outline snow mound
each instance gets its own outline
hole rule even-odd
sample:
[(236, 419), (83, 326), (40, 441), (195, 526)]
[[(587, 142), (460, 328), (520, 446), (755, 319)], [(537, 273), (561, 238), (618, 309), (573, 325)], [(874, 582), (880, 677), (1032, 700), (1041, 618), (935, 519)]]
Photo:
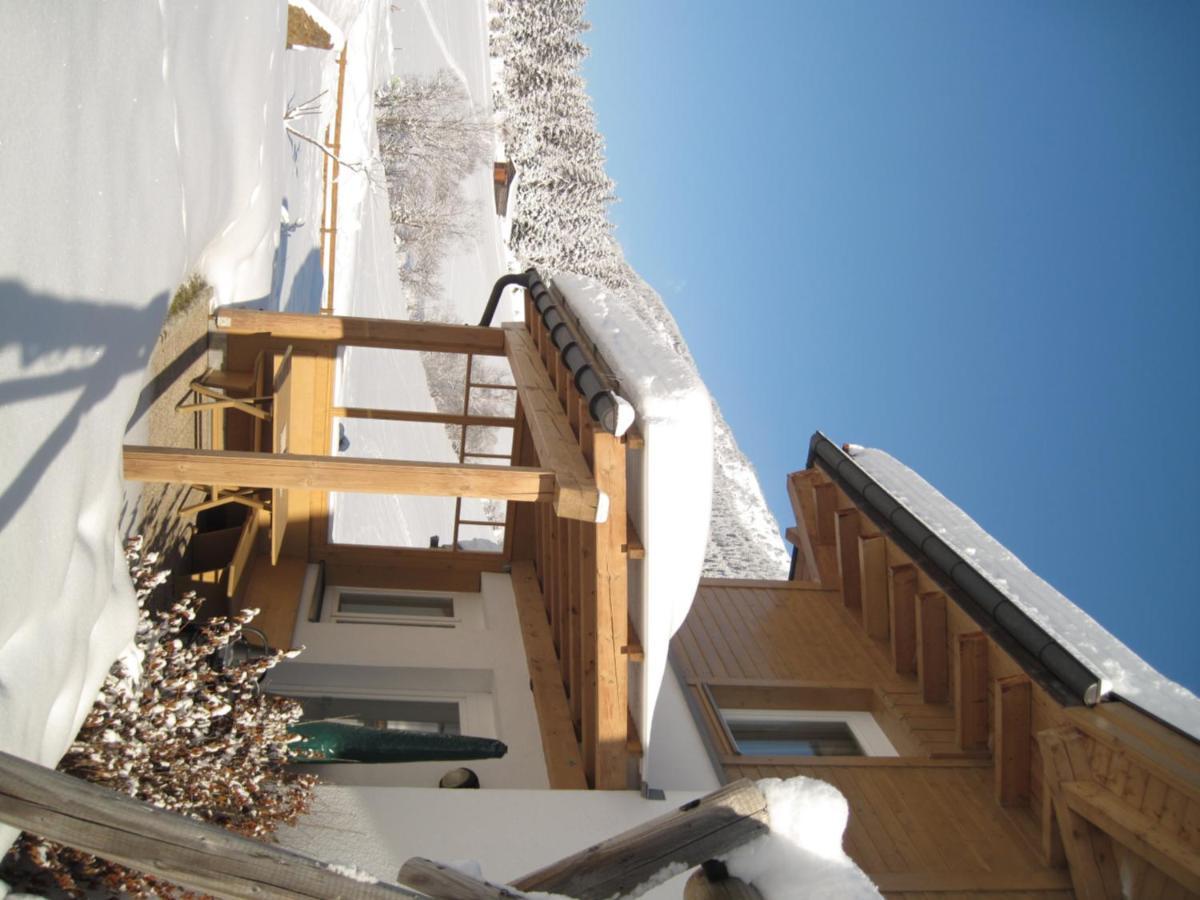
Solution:
[(1163, 676), (1094, 620), (1090, 615), (1037, 575), (951, 501), (914, 472), (882, 450), (847, 445), (850, 457), (874, 480), (953, 549), (965, 561), (1101, 680), (1103, 693), (1114, 693), (1200, 741), (1200, 700), (1191, 691)]
[(618, 380), (618, 391), (632, 404), (645, 449), (628, 453), (628, 511), (647, 553), (643, 562), (630, 565), (630, 607), (646, 653), (640, 685), (631, 684), (631, 701), (640, 696), (635, 716), (645, 747), (650, 747), (654, 705), (666, 666), (670, 638), (687, 616), (703, 569), (711, 515), (713, 472), (713, 420), (711, 399), (692, 361), (680, 349), (678, 340), (665, 325), (647, 320), (638, 299), (613, 292), (594, 281), (570, 274), (557, 274), (551, 279)]
[(842, 849), (842, 840), (849, 816), (848, 803), (836, 788), (823, 781), (799, 776), (786, 780), (767, 778), (756, 783), (767, 799), (770, 828), (768, 833), (734, 851), (724, 860), (731, 875), (757, 887), (767, 900), (800, 900), (877, 898), (881, 896), (873, 884)]

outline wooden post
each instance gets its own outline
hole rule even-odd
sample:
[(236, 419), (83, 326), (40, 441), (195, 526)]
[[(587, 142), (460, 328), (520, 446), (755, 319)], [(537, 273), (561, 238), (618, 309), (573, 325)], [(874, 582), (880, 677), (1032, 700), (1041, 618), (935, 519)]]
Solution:
[(401, 350), (415, 350), (497, 356), (505, 355), (504, 336), (502, 330), (487, 327), (421, 322), (398, 319), (381, 319), (262, 311), (224, 306), (215, 312), (216, 330), (229, 334), (246, 335), (264, 333), (270, 335), (272, 345), (310, 342)]
[(1032, 687), (1027, 675), (1016, 675), (997, 679), (994, 684), (995, 709), (994, 750), (995, 795), (997, 803), (1003, 807), (1027, 806), (1030, 799), (1030, 775), (1032, 743), (1031, 729), (1032, 717)]
[(945, 703), (949, 698), (948, 688), (949, 680), (946, 597), (939, 592), (930, 592), (919, 595), (917, 606), (917, 670), (924, 703)]
[(124, 451), (124, 477), (128, 480), (153, 482), (201, 484), (223, 483), (249, 488), (272, 488), (500, 499), (522, 502), (549, 502), (564, 492), (557, 487), (554, 472), (544, 468), (383, 460), (298, 454), (280, 454), (125, 446)]
[(743, 779), (725, 786), (668, 814), (629, 830), (512, 882), (519, 890), (564, 894), (579, 900), (598, 900), (622, 894), (647, 881), (669, 865), (691, 868), (709, 859), (722, 855), (765, 832), (769, 826), (765, 797), (753, 782)]
[(63, 774), (0, 751), (0, 821), (42, 837), (167, 880), (192, 891), (228, 898), (345, 898), (349, 900), (378, 900), (421, 896), (398, 886), (379, 882), (364, 882), (340, 873), (317, 860), (270, 844), (240, 836), (217, 826), (164, 810), (108, 789)]
[(894, 670), (899, 674), (914, 675), (917, 671), (917, 625), (916, 612), (917, 570), (915, 566), (907, 564), (889, 568), (889, 602), (892, 658)]
[(399, 872), (397, 880), (402, 884), (438, 900), (517, 900), (521, 895), (508, 888), (473, 878), (449, 866), (419, 857), (414, 857), (406, 861)]
[(880, 535), (858, 537), (859, 579), (864, 630), (870, 637), (886, 641), (889, 637), (888, 582), (886, 538)]
[(596, 567), (594, 617), (584, 617), (584, 640), (593, 644), (592, 656), (584, 655), (584, 661), (595, 663), (596, 715), (596, 764), (594, 786), (599, 789), (625, 789), (629, 787), (627, 738), (628, 708), (628, 665), (624, 650), (628, 643), (628, 579), (625, 553), (627, 514), (625, 499), (626, 476), (625, 451), (618, 438), (595, 431), (592, 442), (593, 464), (597, 485), (610, 497), (610, 510), (606, 521), (594, 526)]
[(955, 708), (956, 736), (961, 750), (986, 748), (989, 729), (988, 704), (988, 685), (987, 638), (981, 631), (957, 635), (955, 646), (955, 685), (956, 689)]

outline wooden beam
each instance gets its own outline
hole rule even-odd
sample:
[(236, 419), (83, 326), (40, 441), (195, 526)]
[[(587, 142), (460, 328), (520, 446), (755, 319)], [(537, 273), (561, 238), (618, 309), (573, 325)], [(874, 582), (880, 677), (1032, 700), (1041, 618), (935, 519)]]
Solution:
[(464, 425), (484, 427), (514, 427), (516, 421), (513, 417), (451, 414), (405, 410), (396, 410), (358, 407), (334, 407), (330, 409), (330, 417), (438, 424)]
[[(584, 616), (584, 638), (594, 649), (591, 654), (584, 654), (584, 660), (595, 662), (596, 716), (595, 730), (596, 752), (594, 786), (599, 789), (625, 789), (629, 787), (627, 740), (628, 696), (628, 661), (623, 651), (628, 644), (628, 586), (627, 559), (622, 549), (627, 543), (625, 489), (626, 475), (625, 450), (618, 439), (606, 433), (594, 432), (592, 444), (593, 462), (597, 482), (610, 498), (611, 508), (607, 520), (595, 526), (595, 617)], [(590, 680), (585, 673), (585, 690), (590, 689)]]
[(599, 504), (599, 490), (585, 461), (577, 439), (570, 426), (567, 415), (532, 342), (528, 333), (519, 325), (506, 325), (504, 329), (508, 358), (539, 463), (553, 472), (556, 480), (554, 506), (557, 516), (596, 522)]
[(291, 488), (314, 490), (501, 499), (522, 502), (548, 502), (556, 498), (555, 473), (547, 468), (518, 467), (364, 459), (313, 455), (194, 450), (129, 446), (124, 447), (124, 476), (127, 480), (168, 483), (222, 483), (255, 488)]
[(684, 871), (707, 860), (724, 854), (769, 830), (765, 796), (751, 781), (742, 779), (684, 805), (672, 812), (631, 829), (512, 882), (518, 890), (562, 894), (581, 900), (595, 900), (622, 895), (647, 882), (669, 865)]
[(939, 871), (919, 872), (877, 872), (870, 876), (876, 887), (885, 894), (936, 894), (950, 893), (971, 896), (981, 893), (1034, 895), (1044, 892), (1055, 892), (1059, 894), (1070, 891), (1072, 886), (1069, 873), (1059, 870), (1042, 870), (1018, 869), (1013, 871), (981, 871), (945, 872)]
[(856, 613), (861, 612), (861, 577), (858, 556), (859, 551), (858, 540), (860, 532), (859, 513), (854, 509), (837, 511), (837, 554), (843, 602), (846, 608)]
[(816, 516), (817, 528), (816, 543), (820, 546), (835, 547), (837, 542), (836, 531), (836, 514), (838, 499), (837, 488), (832, 482), (825, 481), (814, 483), (812, 488), (816, 506)]
[(905, 675), (917, 675), (917, 624), (916, 601), (918, 574), (915, 565), (890, 566), (888, 580), (892, 662), (896, 672)]
[(989, 728), (988, 705), (988, 680), (987, 639), (983, 632), (972, 632), (957, 635), (955, 642), (955, 719), (957, 744), (962, 749), (987, 748)]
[(878, 535), (869, 537), (859, 536), (858, 542), (859, 578), (864, 629), (870, 637), (885, 641), (889, 639), (890, 618), (888, 604), (888, 582), (886, 537)]
[(543, 597), (531, 561), (515, 560), (512, 566), (512, 582), (522, 634), (549, 782), (552, 789), (587, 789), (587, 783), (557, 657), (555, 653)]
[(276, 342), (308, 341), (347, 346), (498, 356), (506, 355), (503, 331), (494, 328), (401, 320), (270, 312), (226, 306), (215, 311), (216, 330), (228, 334), (246, 335), (266, 333)]
[(400, 870), (397, 879), (400, 883), (429, 897), (441, 900), (516, 900), (517, 894), (510, 889), (471, 877), (454, 868), (425, 858), (413, 857), (406, 861)]
[[(818, 582), (822, 587), (835, 588), (839, 586), (837, 563), (836, 540), (823, 541), (815, 488), (821, 486), (834, 487), (830, 483), (818, 480), (824, 476), (817, 469), (806, 469), (788, 475), (788, 492), (797, 523), (795, 533), (789, 532), (789, 538), (797, 548), (798, 554), (797, 579)], [(833, 535), (834, 522), (831, 516), (824, 533), (826, 538)]]
[(949, 698), (949, 676), (946, 598), (941, 592), (920, 593), (917, 604), (917, 672), (924, 703), (945, 703)]
[(1081, 815), (1099, 829), (1176, 881), (1194, 895), (1200, 896), (1200, 855), (1157, 821), (1134, 808), (1113, 792), (1091, 781), (1071, 781), (1060, 783), (1061, 794), (1069, 809)]
[(420, 896), (401, 887), (376, 881), (362, 882), (317, 860), (272, 844), (243, 837), (216, 825), (195, 820), (0, 751), (0, 821), (70, 847), (161, 878), (195, 892), (227, 898), (346, 898), (350, 900), (379, 900)]
[(1040, 731), (1037, 736), (1044, 765), (1044, 789), (1051, 792), (1054, 812), (1076, 896), (1082, 900), (1104, 900), (1123, 896), (1111, 840), (1108, 835), (1091, 825), (1086, 818), (1068, 804), (1063, 784), (1091, 779), (1091, 770), (1083, 735), (1068, 727)]
[(993, 687), (995, 708), (994, 741), (995, 796), (998, 804), (1007, 807), (1028, 806), (1030, 799), (1032, 740), (1032, 686), (1028, 677), (1022, 674), (996, 679)]

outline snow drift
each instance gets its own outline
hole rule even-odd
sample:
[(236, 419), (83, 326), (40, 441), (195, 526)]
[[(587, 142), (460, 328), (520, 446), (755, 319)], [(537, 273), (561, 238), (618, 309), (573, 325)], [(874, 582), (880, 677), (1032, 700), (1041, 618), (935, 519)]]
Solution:
[[(132, 637), (137, 609), (117, 538), (123, 436), (172, 291), (190, 271), (202, 272), (222, 303), (268, 294), (279, 219), (286, 5), (228, 2), (200, 4), (6, 5), (0, 9), (0, 32), (10, 36), (0, 67), (6, 193), (0, 219), (0, 553), (5, 578), (0, 599), (0, 749), (53, 766), (75, 735), (109, 666)], [(0, 849), (15, 837), (15, 829), (0, 825)]]

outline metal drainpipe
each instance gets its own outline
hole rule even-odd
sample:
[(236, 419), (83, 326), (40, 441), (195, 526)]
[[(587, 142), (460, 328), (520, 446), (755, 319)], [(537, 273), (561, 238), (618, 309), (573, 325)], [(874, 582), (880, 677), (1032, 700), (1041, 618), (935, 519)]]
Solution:
[(852, 496), (863, 500), (872, 519), (890, 530), (900, 546), (911, 556), (927, 559), (935, 571), (930, 572), (980, 624), (984, 624), (972, 608), (992, 622), (1038, 662), (1067, 689), (1072, 699), (1092, 706), (1102, 698), (1100, 678), (1061, 646), (1043, 629), (876, 482), (848, 455), (818, 431), (811, 438), (808, 465), (818, 464)]
[(481, 318), (480, 327), (490, 327), (501, 296), (504, 290), (511, 286), (519, 286), (529, 290), (533, 278), (538, 278), (538, 274), (535, 269), (531, 268), (519, 274), (506, 274), (497, 280), (490, 295)]

